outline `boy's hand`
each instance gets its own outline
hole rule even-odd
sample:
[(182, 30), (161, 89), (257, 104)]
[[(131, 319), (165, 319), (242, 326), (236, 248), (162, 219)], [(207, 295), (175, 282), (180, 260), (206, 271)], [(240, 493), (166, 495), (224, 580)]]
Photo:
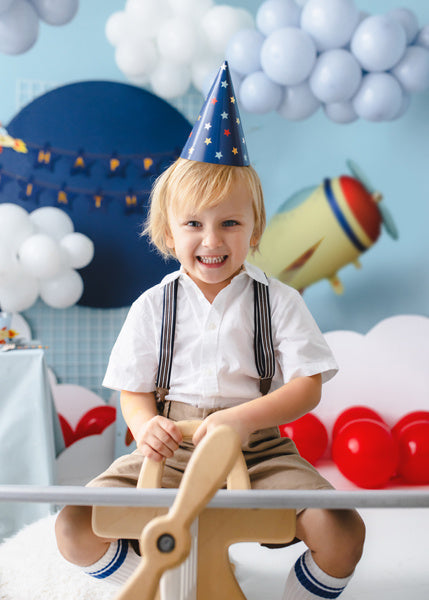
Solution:
[(251, 432), (247, 428), (243, 423), (242, 419), (239, 418), (239, 412), (234, 408), (220, 410), (206, 417), (198, 428), (193, 436), (192, 440), (195, 446), (204, 438), (204, 436), (214, 428), (222, 424), (229, 426), (239, 434), (242, 445), (246, 442)]
[(156, 461), (160, 461), (166, 458), (172, 457), (182, 439), (182, 435), (180, 430), (173, 421), (160, 415), (156, 415), (148, 421), (144, 423), (138, 431), (136, 439), (137, 447), (144, 456)]

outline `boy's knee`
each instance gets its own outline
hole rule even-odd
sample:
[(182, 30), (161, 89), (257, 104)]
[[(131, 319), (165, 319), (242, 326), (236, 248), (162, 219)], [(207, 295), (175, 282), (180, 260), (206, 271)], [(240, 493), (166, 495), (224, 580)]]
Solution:
[(65, 559), (78, 565), (81, 554), (83, 548), (87, 545), (89, 537), (95, 536), (92, 531), (91, 522), (92, 511), (91, 507), (67, 506), (58, 515), (55, 524), (55, 532), (58, 549)]

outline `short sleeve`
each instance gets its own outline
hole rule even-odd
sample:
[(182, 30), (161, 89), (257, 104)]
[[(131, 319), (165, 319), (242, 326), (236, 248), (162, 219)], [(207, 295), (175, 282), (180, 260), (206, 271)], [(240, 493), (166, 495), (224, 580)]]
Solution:
[(160, 324), (157, 321), (157, 315), (160, 311), (156, 297), (146, 292), (133, 303), (111, 352), (105, 376), (102, 385), (115, 390), (125, 390), (135, 392), (154, 392), (157, 369)]
[(338, 366), (330, 348), (299, 292), (277, 280), (271, 279), (270, 284), (270, 298), (271, 306), (273, 339), (277, 362), (280, 366), (285, 383), (297, 377), (314, 375), (320, 373), (322, 377), (322, 383), (326, 382), (334, 376), (338, 370)]

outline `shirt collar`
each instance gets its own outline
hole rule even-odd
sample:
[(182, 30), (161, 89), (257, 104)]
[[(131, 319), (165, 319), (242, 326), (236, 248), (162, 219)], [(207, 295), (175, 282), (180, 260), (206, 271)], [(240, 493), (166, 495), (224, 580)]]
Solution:
[[(268, 279), (264, 272), (259, 268), (245, 261), (243, 265), (243, 270), (235, 277), (237, 278), (246, 275), (251, 278), (265, 285), (268, 285)], [(161, 280), (160, 285), (163, 286), (167, 285), (170, 282), (185, 274), (183, 267), (181, 265), (180, 269), (168, 274)]]

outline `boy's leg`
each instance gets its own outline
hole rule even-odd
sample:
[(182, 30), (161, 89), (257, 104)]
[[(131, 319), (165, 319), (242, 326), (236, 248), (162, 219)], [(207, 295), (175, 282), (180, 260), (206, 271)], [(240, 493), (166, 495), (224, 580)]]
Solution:
[(337, 510), (307, 509), (297, 516), (297, 537), (307, 545), (308, 549), (297, 561), (287, 580), (283, 600), (315, 600), (319, 598), (337, 598), (348, 583), (361, 556), (365, 534), (365, 527), (358, 513), (352, 510)]
[(91, 524), (92, 507), (67, 506), (58, 515), (55, 527), (58, 549), (65, 559), (74, 564), (83, 568), (86, 573), (98, 579), (103, 579), (111, 583), (121, 584), (126, 581), (141, 561), (128, 540), (113, 540), (96, 536), (93, 532)]

